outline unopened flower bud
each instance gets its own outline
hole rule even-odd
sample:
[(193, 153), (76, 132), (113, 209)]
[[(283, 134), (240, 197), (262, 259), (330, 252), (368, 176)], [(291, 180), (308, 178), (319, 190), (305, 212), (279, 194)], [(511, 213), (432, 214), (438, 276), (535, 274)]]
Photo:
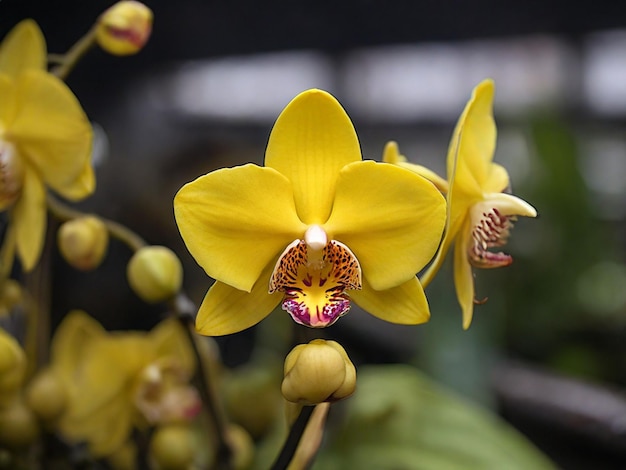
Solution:
[(121, 56), (134, 54), (140, 51), (147, 42), (152, 30), (153, 14), (150, 8), (140, 2), (131, 0), (118, 2), (105, 11), (99, 18), (96, 28), (96, 40), (100, 47), (109, 53)]
[(160, 470), (176, 470), (189, 468), (193, 462), (196, 451), (195, 440), (192, 430), (188, 426), (182, 425), (165, 425), (157, 428), (153, 434), (151, 439), (149, 452), (151, 460), (156, 468)]
[(19, 304), (23, 299), (23, 294), (21, 285), (16, 281), (12, 279), (5, 279), (0, 285), (0, 317), (9, 314), (13, 308)]
[(166, 300), (172, 297), (180, 290), (182, 282), (182, 266), (180, 260), (169, 248), (162, 246), (148, 246), (137, 251), (130, 260), (127, 267), (127, 277), (130, 285), (137, 295), (147, 302), (154, 303)]
[(316, 339), (307, 344), (302, 344), (295, 347), (285, 359), (284, 370), (284, 377), (281, 387), (282, 394), (288, 401), (308, 405), (336, 401), (349, 396), (354, 392), (356, 385), (356, 371), (342, 346), (338, 342)]
[(25, 376), (26, 368), (26, 358), (24, 352), (17, 341), (9, 334), (0, 328), (0, 408), (7, 399), (12, 399), (14, 395), (21, 386)]
[(44, 369), (37, 374), (29, 384), (25, 395), (25, 399), (27, 404), (32, 410), (43, 422), (50, 423), (60, 416), (67, 404), (67, 392), (63, 384), (55, 374), (49, 369)]
[(21, 449), (33, 443), (37, 438), (39, 434), (39, 427), (37, 419), (33, 412), (20, 400), (18, 398), (8, 406), (0, 410), (0, 446), (5, 446), (12, 449)]
[(105, 225), (98, 217), (92, 216), (85, 216), (65, 222), (59, 229), (57, 238), (59, 249), (63, 257), (69, 264), (77, 269), (85, 271), (94, 269), (100, 265), (106, 253), (109, 235)]
[(249, 433), (241, 426), (234, 424), (229, 424), (226, 430), (226, 440), (233, 454), (232, 461), (232, 466), (234, 470), (241, 470), (249, 468), (253, 462), (255, 450), (253, 440)]

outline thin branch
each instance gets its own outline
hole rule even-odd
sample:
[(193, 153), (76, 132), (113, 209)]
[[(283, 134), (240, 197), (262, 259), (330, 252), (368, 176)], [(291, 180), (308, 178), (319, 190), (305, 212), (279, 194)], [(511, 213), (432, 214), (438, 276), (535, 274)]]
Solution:
[[(135, 232), (123, 225), (115, 221), (97, 216), (103, 222), (111, 237), (119, 240), (128, 246), (131, 250), (136, 251), (143, 247), (147, 246), (147, 242)], [(50, 213), (61, 221), (66, 221), (86, 216), (89, 214), (68, 206), (63, 203), (52, 195), (47, 194), (47, 203)]]
[(214, 390), (210, 381), (209, 372), (209, 368), (204, 366), (204, 361), (198, 347), (193, 318), (194, 313), (193, 304), (184, 294), (180, 293), (172, 302), (172, 309), (176, 312), (176, 316), (183, 327), (193, 351), (197, 364), (197, 370), (196, 379), (198, 390), (207, 412), (215, 428), (216, 444), (216, 454), (213, 468), (217, 470), (228, 470), (232, 469), (232, 451), (226, 440), (226, 423), (217, 401)]
[(92, 27), (82, 38), (78, 40), (66, 54), (61, 56), (55, 55), (50, 56), (50, 61), (60, 64), (52, 68), (51, 73), (64, 81), (78, 61), (95, 43), (96, 32), (96, 28)]

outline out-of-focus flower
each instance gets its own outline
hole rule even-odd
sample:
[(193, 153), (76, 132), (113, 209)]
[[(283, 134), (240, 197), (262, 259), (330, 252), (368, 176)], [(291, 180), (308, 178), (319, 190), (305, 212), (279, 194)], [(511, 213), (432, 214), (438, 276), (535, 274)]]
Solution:
[(74, 441), (86, 441), (93, 456), (104, 457), (119, 449), (129, 437), (132, 429), (168, 423), (187, 422), (197, 415), (200, 409), (200, 400), (189, 383), (195, 367), (194, 356), (183, 331), (175, 319), (169, 319), (162, 322), (149, 333), (137, 332), (122, 332), (106, 333), (99, 324), (82, 312), (72, 312), (63, 321), (54, 336), (51, 349), (53, 371), (65, 386), (68, 394), (68, 407), (59, 420), (58, 425), (62, 434)]
[(309, 90), (298, 95), (283, 111), (274, 125), (266, 151), (264, 168), (252, 164), (211, 172), (184, 186), (177, 194), (174, 204), (176, 218), (181, 235), (194, 258), (216, 282), (208, 292), (199, 310), (196, 327), (204, 335), (222, 335), (240, 331), (261, 321), (280, 303), (296, 322), (313, 327), (329, 326), (349, 310), (351, 299), (368, 312), (386, 321), (404, 324), (416, 324), (429, 320), (429, 310), (423, 290), (415, 275), (433, 256), (440, 241), (445, 219), (445, 202), (440, 193), (426, 180), (392, 165), (362, 160), (358, 139), (350, 120), (340, 104), (328, 92)]
[(43, 35), (34, 21), (25, 19), (9, 33), (0, 46), (0, 100), (3, 104), (0, 114), (0, 211), (9, 210), (10, 228), (13, 233), (7, 239), (16, 244), (17, 252), (25, 270), (31, 270), (39, 259), (43, 243), (46, 226), (46, 186), (70, 200), (79, 200), (92, 193), (95, 186), (95, 180), (90, 160), (92, 140), (92, 128), (77, 99), (62, 81), (46, 71), (46, 47)]
[(96, 27), (96, 40), (100, 47), (111, 54), (123, 56), (135, 54), (141, 50), (147, 42), (151, 33), (153, 21), (153, 14), (150, 8), (139, 1), (119, 1), (105, 11), (98, 20)]
[(0, 327), (0, 408), (12, 401), (22, 386), (26, 372), (26, 357), (24, 352), (17, 340)]
[(166, 300), (174, 296), (181, 288), (183, 272), (181, 262), (174, 252), (165, 246), (149, 246), (139, 249), (133, 256), (127, 266), (127, 279), (134, 292), (146, 302), (154, 303)]
[(68, 221), (62, 224), (57, 233), (57, 240), (60, 252), (63, 257), (69, 264), (77, 269), (86, 271), (94, 269), (99, 266), (105, 256), (108, 245), (109, 235), (106, 227), (100, 218), (93, 216), (86, 216)]
[(348, 397), (354, 392), (356, 385), (356, 370), (344, 349), (338, 342), (316, 339), (306, 344), (301, 344), (295, 347), (286, 357), (284, 367), (284, 377), (281, 387), (282, 394), (290, 402), (308, 405), (318, 404), (324, 402), (333, 402)]
[[(447, 172), (449, 187), (447, 192), (448, 218), (445, 235), (435, 259), (421, 279), (424, 286), (428, 285), (441, 266), (450, 247), (454, 242), (454, 279), (458, 300), (463, 312), (463, 326), (466, 330), (471, 324), (475, 294), (472, 267), (483, 268), (495, 268), (509, 265), (512, 261), (511, 256), (490, 249), (505, 246), (516, 216), (536, 217), (536, 210), (524, 200), (509, 194), (509, 175), (503, 167), (493, 162), (496, 140), (496, 128), (493, 116), (494, 82), (488, 79), (476, 86), (457, 124), (449, 147), (447, 159)], [(405, 162), (404, 166), (427, 178), (431, 178), (434, 184), (441, 186), (439, 177), (434, 179), (419, 166)]]

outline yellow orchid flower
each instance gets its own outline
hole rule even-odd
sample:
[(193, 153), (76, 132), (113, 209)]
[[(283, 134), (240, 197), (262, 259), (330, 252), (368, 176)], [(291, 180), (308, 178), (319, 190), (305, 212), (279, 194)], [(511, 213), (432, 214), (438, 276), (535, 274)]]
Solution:
[[(496, 128), (493, 116), (494, 82), (488, 78), (476, 86), (457, 124), (449, 147), (447, 159), (447, 174), (449, 186), (447, 190), (448, 216), (445, 235), (434, 261), (421, 278), (422, 285), (427, 286), (441, 266), (450, 247), (454, 242), (454, 280), (458, 299), (463, 315), (463, 329), (469, 328), (472, 319), (475, 294), (472, 267), (483, 268), (495, 268), (510, 265), (513, 257), (501, 252), (494, 252), (489, 249), (505, 245), (516, 216), (536, 217), (536, 210), (524, 200), (507, 193), (509, 186), (509, 175), (503, 167), (493, 162), (496, 140)], [(438, 176), (433, 177), (420, 166), (405, 162), (404, 166), (429, 179), (441, 189), (446, 190)], [(386, 148), (387, 159), (393, 159), (398, 152), (393, 143)]]
[(195, 390), (189, 383), (195, 368), (195, 360), (190, 346), (184, 333), (175, 319), (168, 319), (162, 322), (150, 332), (120, 332), (108, 333), (94, 320), (84, 313), (77, 311), (69, 313), (56, 332), (51, 345), (51, 371), (63, 385), (68, 395), (68, 406), (59, 419), (58, 426), (63, 435), (76, 442), (86, 442), (94, 456), (101, 457), (109, 455), (121, 447), (128, 439), (133, 428), (142, 428), (149, 424), (159, 424), (189, 420), (199, 412), (200, 400)]
[(94, 191), (95, 181), (90, 161), (92, 138), (92, 128), (77, 99), (63, 82), (46, 71), (46, 47), (44, 37), (34, 20), (23, 20), (9, 33), (0, 46), (0, 165), (0, 211), (9, 211), (10, 228), (14, 233), (6, 239), (16, 244), (16, 249), (25, 270), (31, 270), (39, 259), (46, 229), (46, 186), (68, 199), (77, 200), (85, 197)]
[(261, 321), (280, 303), (296, 322), (311, 327), (327, 327), (348, 311), (351, 299), (368, 312), (386, 321), (403, 324), (417, 324), (429, 320), (429, 309), (422, 287), (415, 275), (432, 257), (440, 241), (445, 221), (445, 201), (439, 192), (426, 180), (392, 165), (362, 160), (358, 139), (349, 117), (334, 97), (324, 91), (312, 89), (299, 94), (280, 114), (270, 135), (263, 167), (251, 164), (211, 172), (183, 186), (174, 199), (175, 216), (181, 235), (194, 258), (216, 282), (209, 290), (199, 310), (196, 326), (200, 334), (223, 335), (243, 330)]

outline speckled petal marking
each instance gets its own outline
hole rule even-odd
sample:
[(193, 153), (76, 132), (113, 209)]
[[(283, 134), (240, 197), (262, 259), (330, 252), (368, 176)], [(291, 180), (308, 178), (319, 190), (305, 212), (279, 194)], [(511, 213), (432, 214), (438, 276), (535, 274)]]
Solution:
[(345, 290), (361, 289), (361, 269), (358, 261), (349, 248), (340, 242), (332, 240), (318, 253), (314, 253), (303, 240), (296, 240), (288, 246), (279, 259), (270, 280), (269, 292), (281, 291), (285, 293), (281, 307), (288, 312), (297, 323), (312, 327), (325, 327), (332, 324), (350, 309), (349, 297)]
[(495, 252), (489, 251), (489, 248), (500, 247), (505, 245), (512, 229), (515, 218), (501, 214), (498, 209), (494, 208), (490, 210), (482, 213), (480, 220), (472, 227), (472, 243), (469, 244), (468, 251), (469, 262), (475, 267), (480, 268), (493, 268), (507, 266), (513, 262), (512, 257), (502, 252)]

